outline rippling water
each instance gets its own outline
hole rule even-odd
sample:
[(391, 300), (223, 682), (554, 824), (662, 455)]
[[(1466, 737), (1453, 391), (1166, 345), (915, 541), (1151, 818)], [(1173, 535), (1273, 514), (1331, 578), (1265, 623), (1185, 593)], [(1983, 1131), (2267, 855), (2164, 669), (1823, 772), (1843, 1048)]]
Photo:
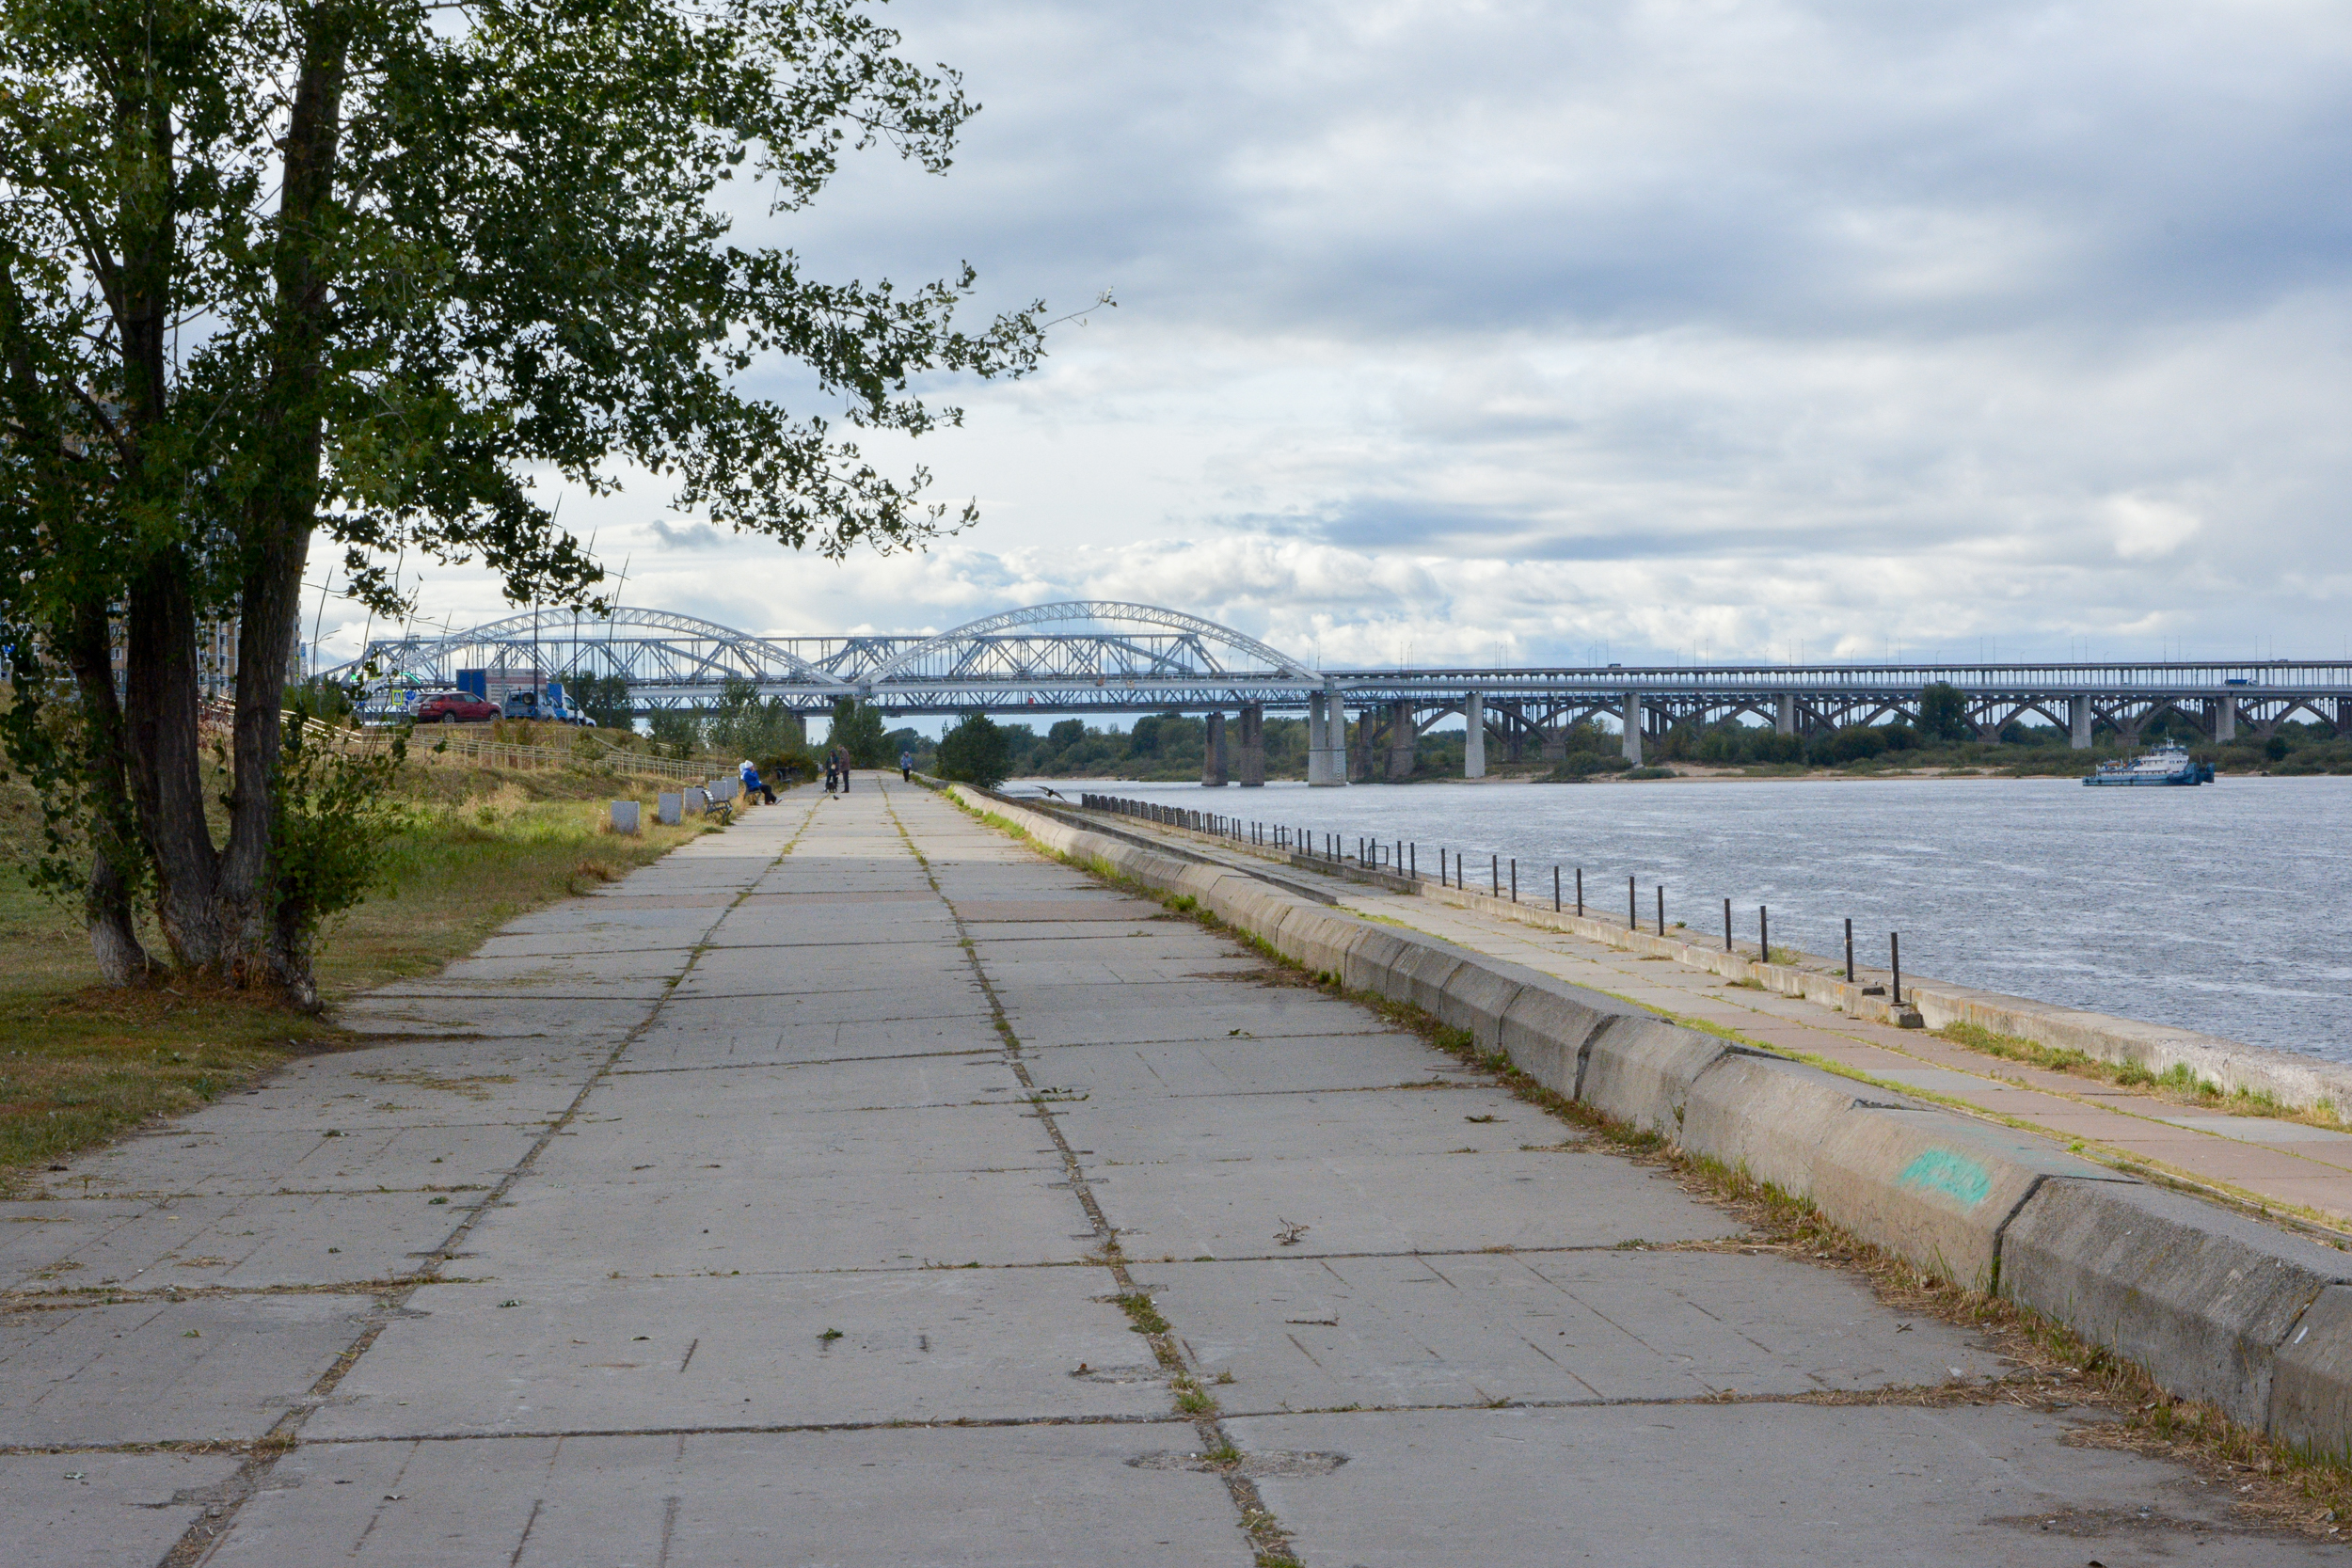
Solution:
[(1843, 918), (1854, 919), (1858, 955), (1883, 964), (1886, 931), (1900, 931), (1906, 973), (2179, 1026), (2339, 1060), (2352, 1060), (2352, 964), (2345, 929), (2352, 901), (2352, 778), (2229, 779), (2205, 788), (2087, 789), (2073, 780), (1663, 782), (1572, 786), (1522, 784), (1230, 788), (1054, 780), (1066, 795), (1085, 787), (1316, 831), (1417, 842), (1422, 869), (1433, 872), (1438, 847), (1470, 853), (1475, 881), (1490, 853), (1519, 859), (1522, 896), (1549, 898), (1550, 866), (1584, 867), (1589, 909), (1621, 915), (1628, 875), (1638, 878), (1644, 923), (1653, 918), (1655, 883), (1666, 886), (1667, 917), (1720, 941), (1723, 897), (1733, 898), (1738, 936), (1753, 942), (1758, 904), (1771, 906), (1773, 939), (1826, 955), (1841, 949)]

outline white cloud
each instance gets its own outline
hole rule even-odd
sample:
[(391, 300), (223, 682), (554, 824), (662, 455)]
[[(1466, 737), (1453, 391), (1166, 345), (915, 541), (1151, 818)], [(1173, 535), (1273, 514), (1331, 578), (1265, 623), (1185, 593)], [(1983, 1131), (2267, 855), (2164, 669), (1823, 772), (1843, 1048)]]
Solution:
[(2178, 504), (2134, 496), (2120, 496), (2106, 501), (2104, 509), (2113, 530), (2115, 554), (2125, 561), (2154, 561), (2169, 556), (2199, 532), (2203, 521), (2195, 512)]

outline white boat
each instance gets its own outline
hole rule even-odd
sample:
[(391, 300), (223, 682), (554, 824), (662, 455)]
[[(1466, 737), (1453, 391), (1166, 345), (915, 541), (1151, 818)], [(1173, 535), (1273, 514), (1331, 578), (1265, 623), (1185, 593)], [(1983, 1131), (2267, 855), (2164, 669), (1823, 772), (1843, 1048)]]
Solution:
[(2093, 774), (2081, 781), (2086, 786), (2192, 786), (2214, 781), (2213, 768), (2196, 761), (2182, 744), (2168, 741), (2135, 758), (2100, 764)]

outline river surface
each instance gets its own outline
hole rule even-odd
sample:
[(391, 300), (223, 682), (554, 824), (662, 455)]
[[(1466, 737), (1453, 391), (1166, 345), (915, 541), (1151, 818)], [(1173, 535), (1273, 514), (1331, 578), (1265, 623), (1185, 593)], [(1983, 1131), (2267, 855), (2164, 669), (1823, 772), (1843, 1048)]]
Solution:
[(1434, 876), (1438, 851), (1470, 854), (1473, 884), (1486, 878), (1488, 855), (1518, 860), (1521, 897), (1549, 901), (1552, 866), (1584, 870), (1588, 911), (1624, 916), (1629, 875), (1637, 879), (1643, 924), (1654, 922), (1656, 885), (1666, 888), (1666, 920), (1720, 942), (1723, 898), (1733, 899), (1737, 937), (1754, 942), (1759, 905), (1770, 907), (1772, 941), (1829, 956), (1842, 950), (1842, 920), (1853, 919), (1858, 958), (1884, 966), (1887, 932), (1900, 932), (1904, 973), (2168, 1024), (2346, 1062), (2352, 1053), (2352, 778), (2230, 779), (2200, 788), (2089, 789), (2073, 780), (1728, 781), (1550, 785), (1506, 783), (1313, 789), (1289, 783), (1254, 788), (1051, 780), (1065, 796), (1089, 789), (1341, 835), (1350, 854), (1359, 834), (1416, 845), (1420, 870)]

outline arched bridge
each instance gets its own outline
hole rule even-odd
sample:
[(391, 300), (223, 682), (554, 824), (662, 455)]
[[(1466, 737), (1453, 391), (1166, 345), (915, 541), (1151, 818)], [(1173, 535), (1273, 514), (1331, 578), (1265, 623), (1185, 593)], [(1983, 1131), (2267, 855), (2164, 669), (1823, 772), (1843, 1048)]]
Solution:
[(2050, 722), (2085, 746), (2101, 731), (2133, 741), (2159, 715), (2177, 715), (2215, 740), (2265, 735), (2293, 718), (2344, 733), (2352, 726), (2352, 661), (2212, 663), (1862, 664), (1315, 670), (1298, 657), (1234, 629), (1180, 610), (1121, 601), (1082, 600), (1009, 610), (934, 635), (763, 636), (664, 610), (624, 607), (602, 618), (529, 611), (462, 631), (379, 640), (332, 675), (365, 679), (387, 707), (410, 689), (456, 685), (460, 671), (484, 670), (494, 689), (582, 674), (620, 677), (640, 712), (710, 706), (728, 681), (744, 682), (798, 712), (819, 713), (848, 696), (897, 717), (970, 712), (1081, 716), (1170, 711), (1214, 714), (1307, 709), (1322, 752), (1330, 713), (1355, 710), (1373, 719), (1354, 746), (1406, 754), (1412, 736), (1446, 716), (1477, 714), (1480, 745), (1553, 750), (1571, 725), (1596, 721), (1625, 733), (1628, 754), (1676, 725), (1743, 719), (1798, 736), (1850, 724), (1918, 719), (1923, 691), (1947, 685), (1959, 695), (1958, 717), (1988, 740), (2014, 722)]

